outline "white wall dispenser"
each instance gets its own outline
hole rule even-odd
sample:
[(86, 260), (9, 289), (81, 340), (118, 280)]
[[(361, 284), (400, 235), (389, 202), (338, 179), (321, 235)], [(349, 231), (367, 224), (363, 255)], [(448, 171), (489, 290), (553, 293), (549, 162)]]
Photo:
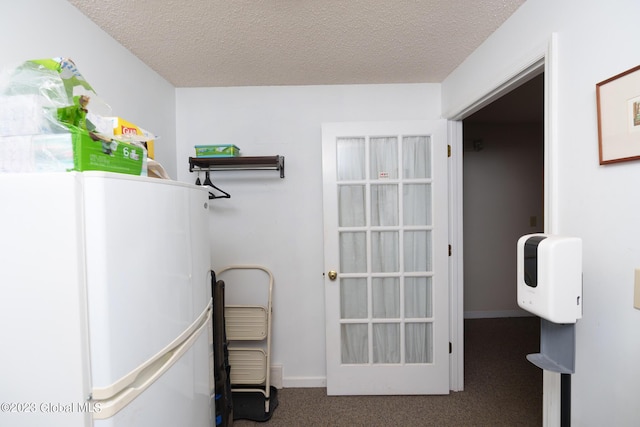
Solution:
[(561, 374), (560, 411), (560, 423), (562, 427), (571, 425), (570, 403), (571, 391), (571, 376), (575, 371), (575, 324), (582, 316), (582, 242), (580, 238), (538, 233), (522, 236), (517, 243), (517, 297), (519, 306), (541, 318), (540, 331), (540, 353), (527, 355), (527, 359), (541, 369)]
[(561, 324), (574, 323), (582, 317), (582, 243), (580, 238), (543, 234), (531, 234), (520, 237), (517, 244), (517, 292), (518, 306), (551, 322)]

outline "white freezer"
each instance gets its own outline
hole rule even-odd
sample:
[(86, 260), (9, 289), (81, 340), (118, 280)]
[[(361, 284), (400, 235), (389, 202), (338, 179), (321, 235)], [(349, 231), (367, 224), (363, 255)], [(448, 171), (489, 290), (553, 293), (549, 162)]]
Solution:
[[(211, 426), (215, 424), (212, 420), (211, 394), (208, 376), (209, 362), (207, 358), (210, 342), (206, 333), (200, 333), (191, 347), (165, 372), (160, 375), (156, 382), (112, 416), (104, 419), (96, 419), (94, 423), (95, 427), (147, 426), (151, 427), (166, 426)], [(101, 412), (109, 412), (108, 404), (100, 405)], [(103, 413), (95, 413), (94, 418), (100, 418)], [(209, 316), (208, 325), (212, 322)]]
[[(97, 172), (73, 173), (56, 174), (0, 174), (0, 322), (6, 330), (3, 351), (0, 357), (0, 402), (16, 403), (14, 412), (0, 412), (0, 425), (97, 426), (146, 426), (179, 425), (169, 420), (189, 414), (193, 417), (184, 426), (212, 425), (212, 398), (210, 295), (207, 191), (192, 185), (127, 175)], [(28, 412), (16, 405), (21, 402), (29, 404)], [(114, 416), (108, 416), (110, 409), (119, 410)], [(92, 403), (94, 409), (88, 410), (87, 402)]]

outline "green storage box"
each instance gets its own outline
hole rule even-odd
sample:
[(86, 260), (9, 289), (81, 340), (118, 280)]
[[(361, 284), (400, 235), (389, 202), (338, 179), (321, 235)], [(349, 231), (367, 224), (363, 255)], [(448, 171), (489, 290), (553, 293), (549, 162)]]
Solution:
[(101, 139), (96, 135), (79, 128), (69, 126), (71, 132), (74, 158), (74, 170), (79, 171), (88, 171), (93, 170), (113, 172), (145, 176), (147, 173), (146, 162), (147, 164), (147, 152), (141, 147), (120, 141)]
[(226, 144), (228, 145), (196, 145), (195, 148), (196, 153), (196, 157), (234, 157), (239, 156), (240, 149), (234, 145)]

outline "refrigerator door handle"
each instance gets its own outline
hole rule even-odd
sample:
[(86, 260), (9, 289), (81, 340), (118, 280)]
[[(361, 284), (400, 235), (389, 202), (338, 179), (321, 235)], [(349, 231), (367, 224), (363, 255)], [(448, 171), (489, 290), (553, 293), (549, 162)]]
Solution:
[(212, 314), (212, 305), (211, 300), (205, 310), (196, 320), (193, 324), (171, 343), (153, 357), (113, 384), (106, 387), (93, 389), (90, 401), (95, 409), (93, 415), (93, 419), (106, 419), (113, 416), (132, 401), (166, 372), (193, 344), (210, 323)]

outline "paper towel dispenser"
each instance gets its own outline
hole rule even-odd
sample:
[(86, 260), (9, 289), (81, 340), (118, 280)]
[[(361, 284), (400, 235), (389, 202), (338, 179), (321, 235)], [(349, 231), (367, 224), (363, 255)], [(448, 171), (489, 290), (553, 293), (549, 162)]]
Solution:
[(517, 244), (517, 293), (518, 305), (522, 308), (547, 320), (556, 323), (574, 323), (582, 317), (582, 242), (579, 238), (545, 234), (531, 234), (520, 237)]

